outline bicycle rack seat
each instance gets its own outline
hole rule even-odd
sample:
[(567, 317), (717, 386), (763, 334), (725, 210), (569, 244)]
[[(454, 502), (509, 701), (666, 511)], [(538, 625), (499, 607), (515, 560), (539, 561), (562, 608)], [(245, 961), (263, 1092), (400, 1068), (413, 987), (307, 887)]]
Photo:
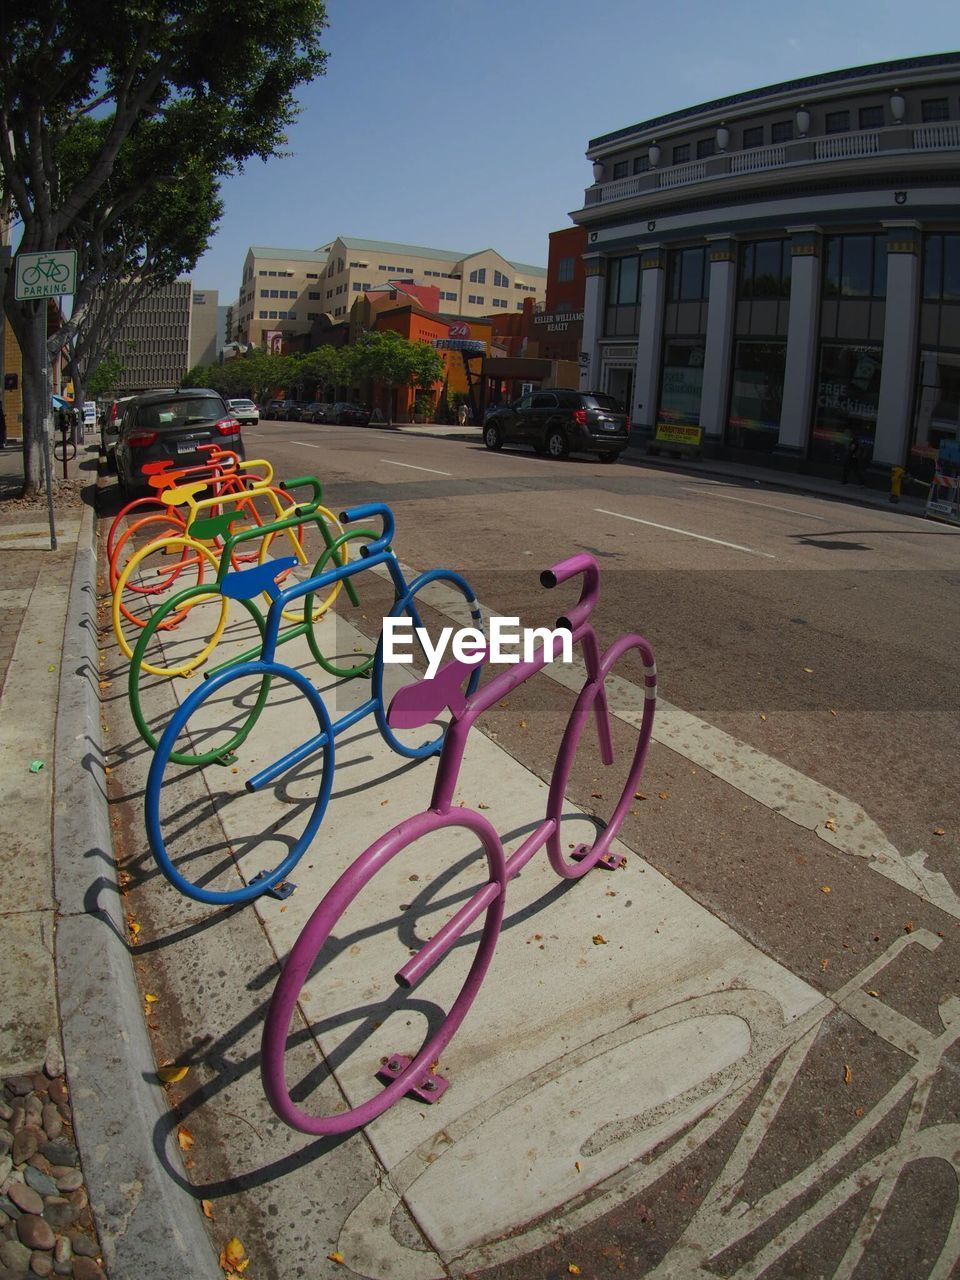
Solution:
[(150, 478), (148, 483), (155, 488), (164, 488), (169, 483), (166, 478), (159, 478), (172, 467), (172, 459), (164, 459), (159, 461), (144, 463), (141, 468), (142, 473)]
[(209, 488), (209, 481), (200, 480), (162, 490), (162, 496), (166, 504), (179, 506), (188, 503), (190, 499), (203, 492)]
[(252, 599), (265, 591), (274, 598), (279, 590), (275, 581), (277, 576), (298, 563), (296, 556), (268, 558), (262, 563), (243, 570), (230, 572), (224, 576), (219, 588), (222, 595), (235, 599)]
[(432, 679), (422, 679), (402, 688), (393, 696), (387, 714), (388, 724), (393, 728), (415, 729), (431, 723), (448, 705), (455, 718), (461, 716), (466, 706), (466, 698), (460, 685), (472, 674), (474, 668), (487, 657), (485, 652), (473, 662), (454, 660), (444, 665)]
[(209, 517), (194, 521), (189, 530), (191, 536), (201, 541), (213, 541), (217, 539), (226, 537), (230, 532), (231, 524), (235, 522), (240, 518), (237, 512), (225, 512), (218, 515)]

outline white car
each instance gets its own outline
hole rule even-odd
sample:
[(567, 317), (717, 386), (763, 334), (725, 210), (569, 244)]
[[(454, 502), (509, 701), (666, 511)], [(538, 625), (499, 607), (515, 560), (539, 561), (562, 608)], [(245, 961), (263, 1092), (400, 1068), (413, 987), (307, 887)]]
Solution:
[(257, 425), (259, 421), (259, 410), (257, 406), (252, 400), (244, 398), (227, 399), (226, 404), (232, 416), (242, 425)]

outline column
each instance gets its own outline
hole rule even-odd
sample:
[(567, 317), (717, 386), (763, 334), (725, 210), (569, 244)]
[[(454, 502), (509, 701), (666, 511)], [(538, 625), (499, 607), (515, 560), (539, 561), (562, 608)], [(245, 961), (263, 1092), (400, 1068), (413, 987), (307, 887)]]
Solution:
[(881, 378), (872, 465), (884, 467), (903, 464), (907, 454), (913, 415), (914, 392), (918, 337), (920, 274), (920, 228), (917, 222), (890, 222), (883, 224), (888, 231), (887, 285)]
[(707, 253), (710, 265), (708, 314), (701, 401), (700, 422), (704, 435), (722, 440), (725, 432), (729, 394), (735, 321), (737, 264), (737, 250), (735, 242), (725, 237), (713, 238)]
[(642, 437), (651, 437), (656, 431), (665, 298), (665, 252), (661, 245), (645, 246), (641, 251), (641, 279), (640, 312), (634, 387), (634, 404), (630, 420)]
[(796, 456), (805, 454), (812, 420), (817, 363), (817, 342), (819, 327), (821, 269), (821, 240), (818, 227), (787, 227), (792, 237), (792, 274), (781, 422), (777, 452)]
[(601, 256), (585, 257), (585, 289), (580, 358), (580, 390), (586, 392), (599, 386), (599, 355), (598, 340), (602, 331), (606, 262)]

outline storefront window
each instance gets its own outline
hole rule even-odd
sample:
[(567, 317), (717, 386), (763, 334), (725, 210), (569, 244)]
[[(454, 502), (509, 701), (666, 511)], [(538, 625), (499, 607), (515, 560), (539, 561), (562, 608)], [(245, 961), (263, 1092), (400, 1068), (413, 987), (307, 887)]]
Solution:
[(691, 301), (709, 298), (709, 265), (704, 246), (674, 251), (670, 255), (670, 267), (667, 297), (669, 301)]
[(758, 451), (771, 451), (778, 443), (782, 404), (786, 349), (786, 342), (737, 341), (735, 351), (730, 411), (728, 420), (727, 443), (734, 447)]
[(883, 298), (886, 294), (886, 278), (887, 258), (886, 235), (862, 235), (826, 236), (824, 251), (823, 298)]
[(914, 438), (910, 454), (911, 471), (930, 478), (940, 442), (960, 440), (960, 354), (933, 350), (921, 350), (920, 355), (920, 366)]
[(792, 271), (791, 241), (785, 240), (769, 240), (749, 243), (742, 246), (738, 295), (739, 299), (777, 299), (789, 297)]
[(638, 333), (641, 277), (639, 255), (609, 260), (607, 268), (607, 293), (604, 332), (606, 336), (632, 335)]
[(841, 463), (851, 437), (860, 443), (863, 464), (871, 458), (876, 427), (881, 371), (882, 347), (872, 344), (821, 343), (816, 404), (811, 444), (811, 457), (818, 461)]
[(699, 426), (704, 358), (704, 338), (666, 338), (664, 344), (664, 356), (658, 424)]

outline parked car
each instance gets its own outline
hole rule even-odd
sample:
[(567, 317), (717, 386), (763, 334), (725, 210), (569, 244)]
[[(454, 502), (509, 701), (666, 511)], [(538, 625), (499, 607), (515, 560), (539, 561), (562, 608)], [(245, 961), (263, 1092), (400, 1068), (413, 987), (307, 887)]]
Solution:
[(245, 398), (233, 398), (226, 401), (227, 408), (241, 425), (258, 425), (260, 416), (259, 409), (252, 400)]
[(292, 422), (297, 422), (307, 420), (303, 417), (309, 405), (305, 402), (295, 401), (289, 404), (284, 413), (285, 420)]
[(143, 467), (146, 463), (169, 460), (179, 466), (199, 465), (209, 456), (198, 447), (212, 442), (245, 456), (240, 424), (229, 412), (222, 397), (212, 389), (184, 389), (176, 392), (154, 392), (135, 397), (128, 401), (121, 420), (116, 446), (117, 473), (121, 491), (125, 497), (139, 491), (150, 492)]
[(129, 396), (118, 399), (114, 399), (105, 410), (102, 418), (100, 434), (100, 452), (106, 458), (108, 470), (115, 470), (116, 464), (116, 447), (120, 426), (126, 407), (134, 397)]
[(293, 400), (271, 400), (264, 407), (262, 415), (264, 419), (279, 421), (285, 420), (287, 409), (295, 403)]
[(309, 421), (315, 423), (322, 423), (329, 420), (328, 415), (333, 407), (330, 403), (315, 401), (309, 403), (303, 411), (301, 415), (301, 421)]
[(351, 402), (336, 402), (331, 407), (331, 416), (327, 420), (343, 425), (368, 425), (371, 417), (370, 409)]
[(614, 463), (627, 446), (629, 435), (629, 419), (615, 399), (602, 393), (584, 393), (570, 389), (559, 388), (532, 392), (510, 404), (498, 406), (486, 414), (483, 429), (484, 444), (490, 450), (498, 450), (505, 444), (527, 444), (537, 452), (558, 459), (566, 458), (572, 450), (595, 453), (605, 462)]

